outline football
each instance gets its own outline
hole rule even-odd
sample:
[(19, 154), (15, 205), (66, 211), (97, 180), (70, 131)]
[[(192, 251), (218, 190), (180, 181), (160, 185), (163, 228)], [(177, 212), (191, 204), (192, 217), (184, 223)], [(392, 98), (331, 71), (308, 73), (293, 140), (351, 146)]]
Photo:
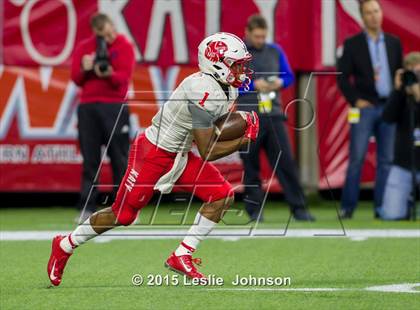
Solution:
[(233, 140), (242, 137), (245, 133), (247, 125), (244, 116), (243, 117), (244, 112), (230, 112), (223, 115), (214, 122), (214, 124), (218, 130), (217, 134), (219, 135), (218, 141), (224, 141)]

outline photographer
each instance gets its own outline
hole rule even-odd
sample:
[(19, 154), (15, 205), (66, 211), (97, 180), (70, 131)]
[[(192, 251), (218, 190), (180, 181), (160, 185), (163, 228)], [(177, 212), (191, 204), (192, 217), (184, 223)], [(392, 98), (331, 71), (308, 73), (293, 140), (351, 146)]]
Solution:
[(385, 121), (395, 123), (397, 127), (396, 138), (396, 142), (394, 148), (394, 160), (385, 188), (383, 203), (380, 213), (382, 219), (393, 220), (408, 219), (409, 203), (410, 194), (413, 189), (413, 170), (415, 170), (416, 183), (420, 184), (420, 86), (419, 82), (420, 76), (420, 52), (413, 52), (404, 57), (404, 68), (397, 71), (395, 76), (394, 89), (386, 106), (383, 113), (383, 117)]
[(96, 210), (96, 203), (98, 192), (94, 183), (99, 180), (97, 174), (101, 161), (101, 145), (108, 145), (107, 153), (111, 160), (114, 188), (116, 190), (123, 176), (126, 167), (129, 144), (129, 114), (126, 106), (121, 110), (122, 105), (125, 101), (127, 91), (134, 67), (135, 61), (133, 46), (124, 35), (117, 33), (111, 20), (107, 15), (98, 13), (91, 18), (91, 25), (94, 35), (81, 43), (76, 47), (73, 58), (71, 77), (75, 84), (81, 87), (80, 102), (78, 109), (78, 135), (83, 162), (83, 170), (81, 188), (80, 210), (84, 208), (80, 220), (84, 219)]

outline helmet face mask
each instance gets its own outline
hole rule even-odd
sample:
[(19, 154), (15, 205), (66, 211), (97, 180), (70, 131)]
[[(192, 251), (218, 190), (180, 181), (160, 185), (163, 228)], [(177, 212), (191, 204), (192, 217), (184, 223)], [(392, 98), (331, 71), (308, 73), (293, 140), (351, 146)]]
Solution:
[(237, 88), (243, 86), (246, 90), (250, 80), (250, 74), (253, 72), (249, 69), (248, 64), (252, 57), (242, 40), (233, 34), (220, 32), (206, 38), (201, 42), (198, 48), (198, 61), (200, 69), (203, 72), (211, 75), (220, 82)]
[[(253, 72), (249, 67), (249, 63), (252, 57), (248, 57), (243, 59), (237, 60), (233, 60), (232, 64), (229, 66), (230, 72), (226, 79), (229, 84), (236, 88), (243, 86), (248, 91), (248, 86), (251, 80), (251, 76)], [(227, 66), (229, 62), (224, 61)]]

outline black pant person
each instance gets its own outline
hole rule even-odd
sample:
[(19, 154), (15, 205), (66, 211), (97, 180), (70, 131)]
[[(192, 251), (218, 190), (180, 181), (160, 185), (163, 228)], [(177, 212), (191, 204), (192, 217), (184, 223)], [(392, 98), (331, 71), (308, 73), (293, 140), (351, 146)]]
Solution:
[(299, 181), (297, 167), (292, 155), (290, 144), (284, 124), (283, 116), (268, 116), (260, 115), (260, 128), (259, 135), (256, 142), (250, 145), (248, 152), (244, 151), (241, 154), (244, 167), (244, 183), (245, 187), (244, 192), (244, 199), (246, 210), (253, 221), (257, 220), (262, 207), (265, 195), (261, 187), (260, 170), (260, 162), (259, 157), (261, 149), (265, 150), (271, 167), (279, 180), (282, 186), (286, 202), (290, 205), (291, 210), (295, 218), (299, 220), (315, 220), (305, 208), (305, 198), (304, 193)]
[(85, 211), (82, 217), (88, 216), (91, 213), (96, 211), (96, 207), (98, 195), (98, 189), (97, 184), (99, 180), (99, 170), (102, 157), (101, 146), (107, 147), (106, 151), (111, 161), (111, 165), (113, 174), (113, 192), (116, 191), (126, 169), (129, 144), (129, 118), (128, 107), (124, 106), (120, 103), (84, 103), (79, 105), (78, 110), (78, 129), (80, 148), (83, 159), (83, 169), (81, 187), (80, 208)]

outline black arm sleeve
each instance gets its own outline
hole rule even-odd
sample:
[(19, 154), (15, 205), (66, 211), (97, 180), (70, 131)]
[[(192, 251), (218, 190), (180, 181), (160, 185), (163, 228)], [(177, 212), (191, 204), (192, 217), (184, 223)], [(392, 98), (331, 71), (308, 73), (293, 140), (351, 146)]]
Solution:
[(391, 123), (395, 123), (400, 121), (402, 116), (403, 110), (405, 107), (405, 95), (402, 91), (394, 90), (391, 94), (386, 105), (385, 106), (382, 116), (385, 121)]
[(357, 91), (350, 82), (350, 78), (353, 73), (353, 66), (352, 57), (350, 51), (350, 47), (348, 41), (345, 41), (343, 48), (343, 55), (338, 59), (337, 64), (337, 69), (340, 73), (337, 78), (338, 85), (341, 91), (348, 102), (353, 106), (355, 106), (355, 103), (358, 98), (357, 95)]

